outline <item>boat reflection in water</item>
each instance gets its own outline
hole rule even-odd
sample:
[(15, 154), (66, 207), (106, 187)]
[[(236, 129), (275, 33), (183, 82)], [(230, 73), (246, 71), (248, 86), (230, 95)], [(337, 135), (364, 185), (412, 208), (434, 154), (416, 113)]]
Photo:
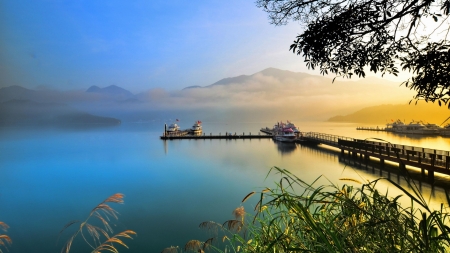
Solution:
[(282, 142), (274, 140), (273, 140), (277, 147), (278, 151), (282, 154), (287, 154), (291, 153), (297, 149), (297, 144), (293, 142)]

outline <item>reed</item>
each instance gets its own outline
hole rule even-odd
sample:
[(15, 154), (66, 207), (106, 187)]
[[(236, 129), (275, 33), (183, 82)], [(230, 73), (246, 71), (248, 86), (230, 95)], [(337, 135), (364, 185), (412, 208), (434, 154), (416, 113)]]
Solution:
[[(136, 233), (131, 230), (126, 230), (113, 235), (113, 230), (110, 224), (110, 220), (118, 220), (118, 212), (111, 207), (108, 203), (113, 203), (122, 204), (124, 195), (120, 193), (117, 193), (112, 195), (93, 208), (86, 219), (83, 221), (74, 220), (65, 225), (59, 233), (60, 236), (64, 231), (70, 227), (77, 226), (76, 230), (68, 240), (60, 252), (69, 253), (73, 243), (76, 237), (80, 236), (85, 243), (92, 249), (91, 253), (98, 253), (107, 251), (115, 253), (119, 252), (115, 245), (121, 245), (127, 248), (129, 247), (123, 242), (122, 238), (132, 239)], [(101, 227), (93, 224), (90, 220), (95, 220), (102, 225)]]
[[(439, 210), (431, 209), (413, 181), (408, 181), (408, 187), (406, 188), (387, 178), (381, 178), (364, 183), (350, 178), (344, 178), (340, 180), (350, 182), (354, 185), (345, 184), (340, 187), (331, 183), (327, 185), (314, 185), (317, 180), (310, 184), (303, 181), (295, 175), (286, 170), (275, 167), (268, 172), (279, 174), (281, 179), (273, 190), (268, 188), (258, 193), (253, 191), (243, 198), (242, 203), (259, 194), (259, 200), (254, 214), (246, 213), (242, 206), (233, 211), (235, 219), (226, 221), (220, 227), (219, 234), (210, 241), (223, 242), (208, 248), (212, 252), (249, 252), (253, 253), (266, 252), (345, 252), (351, 253), (368, 252), (450, 252), (450, 214), (443, 204)], [(391, 196), (376, 189), (379, 181), (386, 181), (401, 190), (402, 195)], [(213, 222), (200, 223), (200, 227), (209, 230), (219, 227)], [(405, 197), (411, 204), (403, 207), (399, 201)], [(248, 215), (251, 219), (243, 219)], [(450, 194), (446, 194), (449, 201)], [(198, 250), (205, 248), (194, 248)]]
[[(0, 234), (0, 253), (3, 253), (2, 248), (6, 249), (6, 251), (11, 244), (12, 244), (12, 240), (11, 239), (8, 235), (4, 234)], [(10, 227), (5, 223), (0, 221), (0, 229), (4, 231), (5, 232), (7, 232), (7, 229)]]

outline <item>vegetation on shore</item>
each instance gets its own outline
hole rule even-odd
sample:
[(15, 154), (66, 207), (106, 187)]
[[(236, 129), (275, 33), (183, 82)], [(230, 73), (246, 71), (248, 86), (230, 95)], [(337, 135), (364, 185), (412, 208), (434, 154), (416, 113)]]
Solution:
[[(234, 210), (235, 219), (226, 221), (222, 224), (210, 221), (201, 223), (199, 227), (214, 235), (205, 241), (191, 240), (184, 246), (184, 251), (205, 252), (323, 252), (446, 252), (450, 249), (450, 236), (449, 215), (447, 206), (441, 205), (441, 210), (431, 210), (413, 182), (410, 182), (410, 189), (405, 189), (390, 179), (382, 178), (362, 183), (355, 179), (343, 178), (341, 180), (362, 185), (359, 188), (346, 183), (341, 188), (333, 184), (316, 186), (307, 183), (288, 171), (274, 166), (269, 173), (280, 173), (281, 178), (275, 189), (267, 189), (261, 192), (252, 192), (245, 197), (242, 202), (256, 194), (260, 196), (253, 215), (246, 213), (242, 206)], [(403, 195), (391, 196), (387, 192), (383, 193), (376, 189), (377, 184), (385, 179), (403, 192)], [(177, 246), (163, 249), (163, 253), (182, 252)], [(411, 203), (408, 207), (400, 206), (400, 198), (407, 198)]]
[[(12, 244), (12, 240), (11, 239), (8, 235), (4, 234), (0, 234), (0, 253), (3, 253), (2, 248), (7, 249), (7, 246)], [(7, 224), (1, 221), (0, 222), (0, 230), (2, 230), (6, 232), (9, 227)]]
[[(199, 228), (206, 230), (209, 238), (203, 241), (190, 239), (183, 247), (173, 246), (163, 249), (161, 253), (196, 252), (218, 252), (222, 253), (235, 252), (344, 252), (355, 253), (378, 252), (446, 252), (450, 249), (450, 216), (448, 206), (441, 205), (440, 210), (432, 210), (413, 182), (408, 180), (408, 189), (387, 178), (381, 178), (371, 181), (363, 182), (348, 178), (341, 178), (342, 181), (350, 182), (340, 187), (334, 184), (315, 186), (317, 180), (310, 184), (305, 182), (295, 175), (284, 169), (273, 167), (268, 174), (277, 173), (282, 177), (274, 189), (266, 188), (259, 192), (251, 192), (243, 198), (242, 203), (255, 196), (260, 195), (253, 214), (247, 213), (242, 205), (232, 212), (234, 218), (221, 223), (206, 221), (199, 224)], [(91, 248), (90, 252), (119, 252), (117, 245), (128, 247), (122, 238), (132, 239), (136, 232), (129, 230), (114, 234), (110, 222), (118, 219), (116, 212), (108, 203), (123, 203), (123, 194), (118, 193), (109, 197), (93, 208), (84, 221), (71, 221), (61, 230), (60, 234), (70, 227), (77, 228), (67, 241), (61, 252), (69, 253), (75, 238), (79, 237)], [(394, 196), (376, 189), (379, 181), (388, 181), (404, 194)], [(0, 233), (0, 253), (12, 243), (11, 238)], [(399, 201), (405, 198), (410, 201), (410, 205), (402, 206)], [(0, 229), (6, 231), (8, 226), (0, 221)], [(450, 203), (450, 197), (447, 192), (447, 202)]]
[[(116, 193), (106, 199), (92, 209), (87, 218), (83, 221), (71, 221), (60, 231), (60, 235), (68, 228), (76, 224), (80, 224), (76, 230), (68, 240), (61, 252), (69, 253), (74, 240), (77, 236), (81, 236), (84, 242), (92, 249), (91, 253), (110, 252), (117, 253), (119, 252), (115, 245), (119, 244), (127, 248), (129, 247), (121, 240), (124, 238), (132, 239), (132, 236), (137, 234), (131, 230), (126, 230), (116, 234), (113, 234), (113, 230), (109, 222), (118, 219), (117, 212), (107, 204), (110, 203), (115, 203), (122, 204), (124, 195), (120, 193)], [(96, 221), (101, 223), (101, 227), (92, 223), (88, 223), (91, 218), (95, 219)]]

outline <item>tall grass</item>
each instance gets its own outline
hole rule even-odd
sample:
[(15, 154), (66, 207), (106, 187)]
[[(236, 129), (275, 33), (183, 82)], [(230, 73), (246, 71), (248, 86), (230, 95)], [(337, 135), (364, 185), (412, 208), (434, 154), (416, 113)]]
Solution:
[[(256, 195), (260, 195), (254, 214), (245, 213), (243, 206), (233, 211), (235, 218), (224, 223), (202, 222), (199, 227), (209, 231), (216, 230), (215, 235), (207, 241), (221, 241), (226, 244), (216, 244), (210, 247), (184, 248), (193, 251), (207, 250), (217, 252), (343, 252), (355, 253), (360, 252), (450, 252), (450, 224), (448, 209), (443, 204), (439, 210), (431, 210), (417, 188), (410, 181), (410, 188), (406, 189), (389, 179), (383, 178), (363, 183), (355, 179), (343, 178), (343, 182), (349, 182), (340, 187), (334, 184), (314, 186), (317, 181), (310, 184), (286, 170), (275, 167), (268, 173), (279, 173), (281, 178), (274, 189), (267, 189), (261, 192), (252, 192), (243, 198), (243, 202)], [(379, 181), (387, 181), (402, 191), (403, 195), (391, 196), (376, 189)], [(411, 204), (407, 206), (400, 206), (400, 198), (407, 198)], [(198, 241), (200, 246), (207, 244)]]
[[(118, 220), (117, 211), (110, 207), (108, 203), (115, 203), (122, 204), (124, 195), (120, 193), (116, 193), (103, 201), (92, 209), (87, 218), (83, 221), (77, 221), (79, 220), (72, 221), (65, 225), (63, 229), (60, 231), (60, 235), (69, 227), (77, 226), (76, 230), (68, 240), (63, 248), (61, 252), (69, 253), (75, 238), (80, 236), (85, 243), (92, 249), (91, 253), (98, 253), (107, 251), (115, 253), (119, 252), (115, 245), (121, 245), (127, 248), (129, 247), (123, 242), (123, 238), (132, 239), (132, 236), (137, 234), (131, 230), (126, 230), (113, 235), (113, 230), (110, 224), (110, 220)], [(101, 227), (90, 222), (94, 220), (101, 224)]]
[[(7, 249), (7, 245), (8, 246), (12, 244), (12, 240), (11, 239), (8, 235), (4, 234), (0, 234), (0, 253), (3, 253), (2, 248)], [(6, 223), (0, 221), (0, 230), (3, 230), (5, 233), (9, 227)]]

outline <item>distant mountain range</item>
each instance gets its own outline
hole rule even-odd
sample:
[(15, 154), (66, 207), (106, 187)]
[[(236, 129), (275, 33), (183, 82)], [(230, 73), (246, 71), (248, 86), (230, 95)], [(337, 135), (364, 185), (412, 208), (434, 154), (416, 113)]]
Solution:
[(325, 77), (298, 72), (295, 72), (273, 68), (268, 68), (261, 71), (251, 75), (242, 75), (234, 77), (224, 78), (210, 85), (204, 86), (190, 86), (183, 89), (204, 88), (210, 88), (215, 86), (235, 84), (243, 84), (253, 82), (258, 82), (258, 76), (265, 76), (272, 77), (280, 82), (284, 82), (288, 80), (296, 80), (296, 82), (302, 82), (306, 78), (313, 78), (311, 77), (317, 78), (323, 81), (329, 82), (331, 80)]
[(98, 116), (74, 109), (64, 104), (51, 102), (47, 103), (42, 103), (29, 100), (22, 100), (15, 99), (0, 103), (0, 126), (24, 126), (28, 125), (39, 126), (104, 126), (117, 125), (121, 123), (120, 119)]
[(390, 123), (399, 119), (408, 123), (412, 121), (422, 121), (437, 124), (441, 124), (450, 116), (450, 112), (446, 106), (440, 107), (435, 104), (422, 102), (420, 106), (406, 104), (398, 105), (392, 105), (392, 104), (367, 107), (350, 114), (342, 116), (336, 116), (328, 119), (329, 122), (342, 122), (353, 123), (376, 124), (385, 124)]
[(116, 97), (119, 98), (127, 98), (127, 99), (136, 97), (131, 92), (115, 85), (111, 85), (104, 88), (98, 88), (100, 87), (93, 85), (95, 86), (92, 86), (88, 89), (85, 91), (88, 93), (94, 93), (103, 94)]
[[(412, 110), (411, 119), (434, 121), (431, 116), (436, 115), (436, 120), (449, 113), (435, 105), (427, 109), (420, 109), (424, 106), (396, 106), (385, 109), (374, 109), (374, 105), (407, 103), (412, 96), (410, 91), (397, 83), (373, 77), (357, 80), (338, 79), (334, 82), (329, 78), (322, 76), (270, 68), (251, 74), (225, 78), (206, 86), (190, 86), (181, 90), (169, 91), (162, 88), (155, 88), (135, 94), (119, 86), (111, 85), (106, 87), (92, 86), (83, 90), (66, 91), (47, 89), (34, 90), (18, 86), (0, 87), (0, 122), (24, 122), (29, 119), (51, 122), (50, 117), (55, 123), (57, 119), (68, 122), (75, 122), (73, 114), (84, 115), (84, 119), (78, 118), (79, 122), (97, 122), (91, 117), (85, 115), (107, 115), (113, 118), (125, 118), (132, 114), (138, 115), (133, 119), (140, 120), (150, 120), (155, 111), (200, 111), (209, 110), (214, 120), (223, 119), (226, 115), (235, 117), (236, 112), (246, 112), (245, 118), (277, 120), (281, 118), (295, 118), (303, 120), (327, 120), (336, 122), (383, 123), (392, 118), (408, 118)], [(35, 115), (23, 113), (28, 110), (32, 112), (37, 111)], [(419, 115), (423, 110), (427, 111), (424, 116)], [(361, 111), (354, 112), (359, 108), (366, 108)], [(114, 122), (105, 118), (103, 122)], [(71, 114), (71, 118), (61, 116)], [(345, 115), (331, 117), (333, 115)]]

